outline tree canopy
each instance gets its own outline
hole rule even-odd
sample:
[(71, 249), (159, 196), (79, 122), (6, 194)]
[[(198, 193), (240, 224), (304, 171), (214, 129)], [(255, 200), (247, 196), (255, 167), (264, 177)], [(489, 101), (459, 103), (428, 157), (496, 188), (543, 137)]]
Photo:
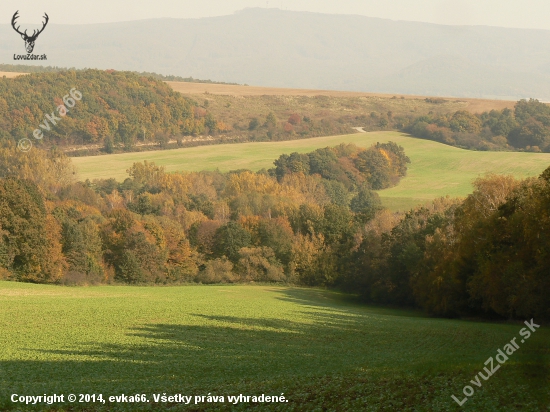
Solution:
[(415, 136), (470, 149), (485, 150), (518, 150), (538, 152), (550, 152), (550, 106), (535, 99), (518, 101), (513, 111), (509, 109), (497, 110), (475, 114), (464, 111), (458, 111), (453, 114), (433, 115), (424, 115), (416, 118), (403, 129)]
[[(163, 82), (152, 77), (141, 76), (130, 72), (105, 71), (89, 70), (30, 74), (12, 79), (0, 78), (0, 141), (17, 141), (23, 138), (30, 138), (36, 146), (100, 144), (130, 147), (140, 140), (148, 140), (152, 141), (166, 134), (176, 137), (204, 133), (206, 127), (215, 128), (217, 123), (205, 109), (198, 111), (196, 103), (176, 92)], [(62, 99), (74, 88), (82, 94), (82, 99), (71, 107), (66, 107), (68, 113), (54, 124), (45, 117), (52, 114), (58, 116), (57, 106), (64, 104)], [(32, 137), (35, 129), (43, 130), (43, 139), (37, 140)]]

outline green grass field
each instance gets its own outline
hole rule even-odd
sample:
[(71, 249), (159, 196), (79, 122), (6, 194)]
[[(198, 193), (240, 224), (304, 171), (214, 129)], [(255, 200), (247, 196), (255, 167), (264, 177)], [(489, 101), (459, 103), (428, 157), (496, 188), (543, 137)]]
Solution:
[(273, 167), (273, 161), (284, 153), (313, 151), (318, 148), (337, 145), (341, 143), (354, 143), (359, 146), (368, 147), (377, 142), (393, 141), (403, 146), (411, 160), (408, 175), (398, 186), (379, 193), (385, 205), (395, 210), (409, 208), (419, 203), (423, 203), (440, 196), (465, 196), (472, 192), (472, 180), (486, 173), (511, 174), (519, 178), (538, 175), (550, 165), (550, 154), (507, 152), (479, 152), (460, 149), (431, 141), (413, 138), (398, 132), (373, 132), (340, 136), (335, 136), (280, 142), (230, 144), (160, 151), (73, 158), (80, 180), (111, 177), (121, 180), (127, 177), (126, 170), (135, 162), (146, 160), (154, 162), (165, 167), (168, 172), (181, 171), (219, 170), (226, 171), (244, 168), (254, 170)]
[[(417, 312), (376, 308), (360, 305), (337, 293), (314, 289), (248, 285), (232, 286), (124, 287), (107, 286), (79, 288), (0, 282), (0, 410), (23, 408), (10, 402), (11, 395), (72, 394), (103, 394), (104, 398), (122, 394), (146, 394), (152, 403), (154, 394), (214, 395), (226, 397), (230, 395), (285, 395), (288, 404), (243, 404), (230, 410), (338, 411), (451, 411), (460, 410), (450, 395), (463, 399), (462, 388), (483, 368), (485, 360), (517, 335), (524, 324), (501, 324), (427, 318)], [(469, 411), (524, 411), (547, 410), (550, 380), (548, 363), (550, 332), (543, 326), (486, 382), (482, 380), (482, 385), (461, 409)], [(202, 403), (189, 408), (164, 404), (107, 404), (77, 404), (90, 410), (229, 410), (228, 405)], [(58, 405), (59, 410), (66, 410), (67, 405)]]

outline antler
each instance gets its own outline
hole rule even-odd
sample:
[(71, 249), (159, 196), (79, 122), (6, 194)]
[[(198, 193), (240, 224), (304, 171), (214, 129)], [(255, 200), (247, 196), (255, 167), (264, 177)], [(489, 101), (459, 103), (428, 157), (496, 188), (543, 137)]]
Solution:
[(47, 13), (44, 13), (45, 22), (43, 22), (43, 27), (39, 30), (34, 30), (32, 35), (28, 36), (27, 31), (26, 29), (25, 32), (18, 31), (20, 26), (15, 27), (16, 21), (16, 20), (19, 16), (18, 15), (18, 11), (16, 11), (12, 18), (12, 26), (16, 32), (28, 39), (35, 39), (45, 28), (48, 23), (49, 19)]
[(16, 29), (15, 25), (16, 23), (16, 19), (20, 16), (18, 16), (18, 11), (16, 11), (12, 18), (12, 26), (16, 32), (20, 34), (21, 35), (27, 36), (26, 31), (23, 34), (20, 30), (19, 32), (19, 25)]
[(44, 29), (48, 23), (49, 19), (47, 13), (43, 13), (46, 15), (42, 16), (45, 18), (45, 23), (44, 21), (43, 26), (37, 33), (35, 29), (33, 32), (33, 36), (32, 34), (31, 38), (36, 38)]

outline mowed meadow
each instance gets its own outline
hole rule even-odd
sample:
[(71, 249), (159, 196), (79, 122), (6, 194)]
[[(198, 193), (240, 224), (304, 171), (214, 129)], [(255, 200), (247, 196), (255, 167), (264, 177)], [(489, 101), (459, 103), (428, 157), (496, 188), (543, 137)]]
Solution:
[[(101, 394), (105, 397), (124, 394), (146, 394), (151, 403), (131, 404), (82, 404), (85, 410), (229, 410), (229, 405), (205, 404), (188, 406), (153, 403), (152, 394), (217, 395), (284, 395), (288, 404), (242, 404), (230, 410), (338, 411), (456, 411), (458, 406), (451, 397), (463, 398), (462, 389), (483, 367), (485, 361), (519, 333), (523, 323), (494, 323), (428, 318), (417, 312), (379, 308), (362, 305), (339, 293), (318, 289), (254, 285), (226, 286), (130, 287), (105, 286), (81, 288), (0, 282), (0, 410), (25, 409), (8, 401), (11, 394)], [(484, 381), (462, 408), (467, 411), (542, 411), (548, 403), (550, 371), (543, 366), (550, 336), (546, 327), (540, 327), (488, 381)], [(66, 404), (51, 410), (67, 410)], [(79, 410), (77, 403), (69, 410)]]
[(273, 167), (273, 161), (282, 154), (295, 152), (304, 153), (328, 146), (335, 146), (342, 143), (353, 143), (361, 147), (369, 147), (373, 144), (393, 141), (404, 147), (406, 154), (411, 160), (406, 178), (402, 179), (398, 186), (378, 192), (384, 205), (394, 210), (403, 210), (442, 196), (464, 197), (472, 192), (472, 180), (488, 173), (503, 174), (510, 174), (518, 178), (536, 176), (550, 165), (550, 154), (542, 153), (470, 151), (427, 140), (420, 139), (398, 132), (370, 132), (339, 136), (332, 136), (280, 142), (270, 142), (227, 144), (159, 151), (73, 158), (80, 180), (105, 178), (115, 178), (121, 182), (128, 176), (126, 171), (133, 163), (147, 160), (164, 167), (168, 172), (214, 170), (226, 171), (240, 169), (249, 169), (253, 171)]

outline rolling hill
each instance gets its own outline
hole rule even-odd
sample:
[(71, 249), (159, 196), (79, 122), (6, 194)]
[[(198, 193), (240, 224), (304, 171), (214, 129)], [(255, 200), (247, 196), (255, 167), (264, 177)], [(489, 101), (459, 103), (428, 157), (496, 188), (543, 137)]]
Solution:
[(486, 152), (465, 150), (431, 141), (413, 138), (398, 132), (373, 132), (341, 136), (334, 136), (279, 142), (271, 142), (228, 144), (141, 153), (131, 153), (73, 158), (80, 180), (99, 178), (115, 178), (121, 181), (127, 177), (126, 171), (133, 163), (148, 160), (165, 167), (168, 172), (183, 171), (218, 170), (225, 171), (247, 168), (255, 171), (260, 169), (273, 167), (273, 161), (282, 153), (300, 152), (305, 153), (322, 147), (333, 146), (343, 143), (353, 143), (362, 147), (368, 147), (377, 142), (393, 141), (403, 146), (411, 161), (407, 177), (397, 186), (379, 193), (385, 205), (393, 209), (405, 209), (441, 196), (465, 196), (472, 191), (472, 180), (486, 173), (511, 174), (519, 178), (539, 175), (550, 163), (550, 154), (510, 152)]
[[(38, 42), (35, 52), (48, 54), (48, 64), (68, 67), (147, 71), (261, 86), (439, 95), (517, 99), (532, 97), (550, 101), (550, 56), (544, 51), (550, 48), (550, 31), (476, 26), (448, 26), (345, 15), (331, 15), (257, 8), (244, 10), (233, 15), (198, 19), (160, 19), (89, 25), (59, 25), (53, 20)], [(22, 41), (8, 23), (0, 26), (0, 50), (5, 57), (24, 52)]]

